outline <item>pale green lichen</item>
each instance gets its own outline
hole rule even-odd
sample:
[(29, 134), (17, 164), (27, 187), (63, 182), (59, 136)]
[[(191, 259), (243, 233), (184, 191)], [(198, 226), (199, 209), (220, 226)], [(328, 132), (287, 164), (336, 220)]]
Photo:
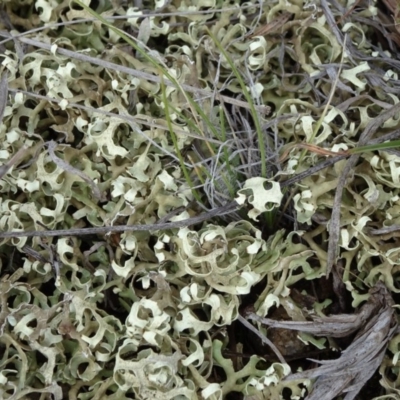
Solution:
[[(284, 180), (311, 168), (333, 153), (354, 150), (365, 126), (398, 101), (398, 55), (393, 44), (372, 44), (380, 16), (375, 4), (354, 8), (342, 23), (343, 10), (328, 4), (336, 22), (332, 24), (322, 2), (291, 1), (232, 3), (206, 0), (195, 3), (155, 1), (149, 13), (121, 2), (82, 2), (103, 16), (130, 16), (111, 23), (137, 38), (137, 49), (125, 43), (117, 32), (101, 21), (79, 22), (94, 15), (77, 2), (29, 1), (3, 1), (12, 31), (2, 16), (0, 25), (15, 37), (2, 44), (1, 67), (7, 75), (9, 95), (0, 99), (5, 106), (0, 131), (0, 167), (4, 167), (20, 150), (24, 156), (0, 178), (0, 231), (63, 229), (74, 227), (156, 223), (160, 219), (179, 221), (198, 214), (202, 208), (234, 200), (244, 208), (233, 217), (184, 228), (84, 237), (0, 239), (0, 397), (6, 399), (41, 397), (81, 399), (221, 399), (233, 392), (241, 392), (246, 399), (280, 398), (290, 389), (291, 400), (303, 398), (313, 385), (308, 379), (300, 384), (282, 380), (291, 373), (289, 366), (254, 354), (249, 358), (228, 355), (248, 351), (246, 339), (231, 337), (243, 302), (252, 299), (257, 315), (266, 316), (275, 308), (283, 309), (292, 320), (304, 320), (310, 311), (322, 316), (332, 300), (324, 298), (307, 311), (293, 300), (293, 288), (304, 287), (326, 275), (327, 229), (336, 189), (345, 159), (286, 188)], [(398, 293), (399, 237), (375, 236), (368, 229), (400, 224), (400, 161), (398, 152), (383, 149), (364, 153), (347, 181), (342, 201), (339, 244), (343, 266), (343, 281), (357, 308), (366, 298), (364, 283), (372, 287), (380, 278), (392, 293)], [(390, 356), (382, 360), (381, 383), (389, 395), (400, 388), (398, 336), (389, 343)], [(266, 165), (260, 166), (260, 142), (254, 131), (256, 115), (265, 139)], [(397, 115), (382, 124), (376, 138), (399, 127)], [(241, 107), (246, 90), (254, 101), (255, 114)], [(320, 348), (331, 344), (302, 333), (302, 340)], [(270, 117), (260, 111), (263, 104), (273, 107)], [(286, 11), (291, 15), (279, 26), (274, 25)], [(52, 28), (52, 22), (75, 22)], [(392, 37), (386, 31), (383, 24), (379, 36)], [(56, 141), (53, 156), (47, 145)], [(203, 204), (195, 204), (197, 189)], [(27, 30), (43, 28), (27, 37)], [(280, 158), (287, 146), (288, 160)], [(365, 26), (362, 18), (374, 21)], [(17, 30), (24, 34), (19, 42)]]

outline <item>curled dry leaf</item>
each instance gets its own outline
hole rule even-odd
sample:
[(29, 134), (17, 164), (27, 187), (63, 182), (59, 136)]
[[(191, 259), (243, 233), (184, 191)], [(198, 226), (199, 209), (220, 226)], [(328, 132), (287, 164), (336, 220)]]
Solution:
[(371, 289), (369, 300), (362, 306), (358, 312), (352, 315), (347, 314), (335, 315), (323, 318), (317, 317), (312, 321), (301, 322), (291, 321), (277, 321), (260, 317), (253, 313), (248, 314), (247, 318), (273, 327), (296, 330), (311, 333), (317, 336), (344, 337), (358, 330), (357, 334), (351, 345), (344, 351), (338, 359), (325, 361), (311, 360), (322, 365), (317, 368), (293, 374), (287, 377), (286, 380), (305, 379), (316, 379), (313, 390), (306, 400), (314, 400), (319, 399), (330, 400), (341, 394), (345, 394), (344, 400), (350, 400), (354, 399), (363, 386), (371, 377), (382, 362), (387, 346), (393, 336), (398, 324), (392, 307), (394, 303), (389, 292), (384, 284), (380, 281)]

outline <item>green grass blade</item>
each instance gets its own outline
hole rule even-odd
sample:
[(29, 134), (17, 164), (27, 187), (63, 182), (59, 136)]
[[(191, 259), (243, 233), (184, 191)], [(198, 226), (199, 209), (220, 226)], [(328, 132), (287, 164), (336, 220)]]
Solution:
[(362, 153), (363, 152), (381, 150), (389, 149), (393, 149), (399, 147), (400, 147), (400, 140), (396, 140), (388, 142), (377, 144), (363, 146), (357, 147), (354, 148), (349, 150), (349, 153), (354, 154)]
[[(165, 114), (167, 123), (172, 141), (177, 155), (180, 163), (181, 168), (187, 183), (191, 189), (193, 195), (197, 201), (201, 203), (201, 197), (198, 193), (196, 189), (194, 189), (194, 185), (189, 173), (185, 165), (184, 159), (182, 154), (179, 148), (177, 138), (173, 129), (169, 111), (169, 107), (168, 100), (166, 94), (166, 89), (164, 81), (165, 80), (161, 79), (161, 89), (164, 107), (165, 107)], [(162, 73), (160, 77), (162, 78)]]
[(261, 176), (265, 178), (267, 177), (266, 155), (265, 148), (264, 139), (262, 131), (260, 122), (254, 104), (254, 102), (243, 80), (241, 75), (230, 57), (218, 40), (212, 33), (210, 30), (207, 30), (212, 39), (225, 58), (229, 64), (241, 87), (244, 95), (249, 105), (251, 114), (253, 118), (258, 138), (260, 154), (261, 164)]

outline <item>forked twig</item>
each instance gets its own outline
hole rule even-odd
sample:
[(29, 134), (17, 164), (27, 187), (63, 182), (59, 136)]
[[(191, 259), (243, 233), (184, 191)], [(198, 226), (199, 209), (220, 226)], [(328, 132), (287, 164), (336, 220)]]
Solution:
[(319, 367), (290, 375), (284, 380), (311, 379), (317, 378), (312, 391), (305, 400), (330, 400), (345, 392), (344, 400), (353, 400), (364, 385), (376, 371), (383, 359), (389, 342), (395, 334), (398, 324), (393, 308), (394, 302), (387, 288), (380, 280), (376, 285), (370, 291), (370, 296), (367, 302), (354, 314), (342, 314), (325, 317), (315, 317), (313, 321), (278, 321), (260, 317), (254, 313), (247, 313), (246, 317), (272, 327), (296, 330), (303, 332), (308, 332), (316, 336), (344, 337), (358, 331), (356, 336), (350, 346), (342, 352), (339, 359), (325, 361), (311, 360), (321, 365)]
[(57, 142), (53, 141), (48, 142), (48, 149), (50, 157), (55, 164), (62, 169), (74, 175), (78, 176), (82, 179), (91, 187), (93, 195), (99, 200), (102, 201), (104, 197), (98, 187), (92, 179), (86, 174), (80, 170), (74, 167), (70, 164), (64, 160), (60, 158), (55, 154), (55, 150), (57, 146)]

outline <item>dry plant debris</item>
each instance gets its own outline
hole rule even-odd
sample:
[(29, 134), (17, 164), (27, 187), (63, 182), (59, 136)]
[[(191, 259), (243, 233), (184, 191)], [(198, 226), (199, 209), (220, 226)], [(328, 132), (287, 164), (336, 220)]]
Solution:
[[(377, 399), (395, 398), (400, 392), (400, 335), (396, 330), (397, 312), (391, 301), (400, 294), (400, 153), (396, 148), (400, 133), (400, 70), (399, 7), (395, 1), (300, 0), (242, 1), (121, 0), (2, 0), (0, 7), (0, 399), (222, 399), (234, 395), (249, 399), (312, 399), (324, 395), (354, 398), (363, 386)], [(242, 327), (239, 309), (253, 304), (258, 316), (275, 326), (296, 327), (303, 344), (290, 361), (263, 325), (259, 325), (261, 343), (248, 339), (248, 328)], [(321, 367), (309, 370), (308, 357), (318, 351)], [(342, 357), (330, 362), (323, 356), (340, 346)], [(370, 378), (379, 367), (380, 384), (370, 388)], [(356, 335), (350, 344), (332, 340), (338, 336)], [(272, 323), (274, 312), (286, 320)]]
[(353, 400), (360, 390), (381, 364), (388, 344), (392, 338), (398, 326), (393, 307), (394, 303), (386, 287), (379, 281), (370, 291), (370, 297), (357, 313), (333, 315), (329, 317), (314, 317), (312, 321), (277, 321), (260, 317), (253, 313), (248, 314), (247, 318), (267, 325), (271, 327), (290, 329), (310, 333), (316, 336), (328, 336), (338, 338), (351, 335), (354, 331), (358, 331), (350, 346), (344, 350), (338, 359), (328, 361), (312, 360), (321, 365), (317, 368), (289, 375), (285, 380), (311, 379), (317, 378), (311, 394), (306, 398), (309, 400), (324, 399), (328, 400), (333, 399), (341, 393), (346, 394), (344, 400)]

